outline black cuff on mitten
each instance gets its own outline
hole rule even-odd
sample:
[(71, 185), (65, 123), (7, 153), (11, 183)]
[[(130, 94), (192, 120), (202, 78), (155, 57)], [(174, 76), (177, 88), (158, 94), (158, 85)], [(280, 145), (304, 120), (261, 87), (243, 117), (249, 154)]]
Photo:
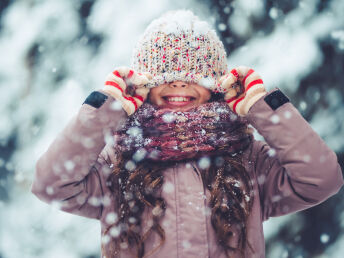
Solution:
[(85, 100), (83, 103), (84, 104), (88, 104), (96, 108), (99, 108), (105, 102), (108, 97), (104, 94), (98, 91), (93, 91)]
[(266, 96), (267, 97), (264, 97), (265, 102), (274, 110), (275, 110), (284, 104), (288, 102), (290, 102), (289, 98), (281, 91), (278, 89), (275, 91), (274, 91)]

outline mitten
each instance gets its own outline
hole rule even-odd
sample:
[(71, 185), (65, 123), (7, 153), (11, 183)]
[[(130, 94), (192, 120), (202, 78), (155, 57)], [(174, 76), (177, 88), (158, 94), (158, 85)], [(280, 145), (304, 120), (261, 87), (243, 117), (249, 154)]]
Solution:
[(267, 93), (260, 75), (250, 68), (245, 66), (240, 66), (234, 69), (233, 69), (227, 74), (221, 77), (219, 81), (225, 93), (224, 99), (225, 99), (231, 109), (236, 113), (241, 116), (245, 116), (248, 112), (251, 106), (259, 99)]
[(146, 99), (150, 89), (143, 86), (148, 83), (151, 78), (151, 74), (148, 72), (143, 73), (138, 73), (131, 69), (127, 67), (118, 67), (111, 73), (107, 76), (103, 90), (105, 91), (121, 103), (122, 107), (126, 112), (129, 116), (135, 112), (143, 103)]

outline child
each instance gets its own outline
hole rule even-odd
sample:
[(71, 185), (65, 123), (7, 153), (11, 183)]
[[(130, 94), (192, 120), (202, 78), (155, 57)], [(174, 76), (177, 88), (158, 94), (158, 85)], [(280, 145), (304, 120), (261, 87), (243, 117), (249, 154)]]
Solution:
[[(283, 215), (306, 209), (322, 202), (339, 191), (343, 183), (342, 173), (335, 154), (312, 129), (285, 95), (277, 88), (267, 92), (260, 76), (252, 69), (241, 65), (227, 73), (226, 54), (222, 43), (206, 23), (201, 21), (189, 11), (182, 10), (168, 13), (150, 23), (134, 51), (131, 68), (121, 66), (108, 76), (104, 88), (93, 92), (88, 96), (78, 112), (38, 161), (32, 191), (41, 200), (48, 203), (59, 200), (62, 210), (78, 215), (100, 220), (102, 237), (102, 257), (254, 257), (265, 258), (265, 247), (262, 223), (270, 217)], [(249, 124), (256, 128), (266, 142), (254, 140)]]

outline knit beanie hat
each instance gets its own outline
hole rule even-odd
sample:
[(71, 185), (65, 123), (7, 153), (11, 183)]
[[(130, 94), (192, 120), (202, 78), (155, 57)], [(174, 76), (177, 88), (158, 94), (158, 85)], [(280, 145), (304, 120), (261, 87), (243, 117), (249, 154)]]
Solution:
[(189, 10), (167, 11), (165, 14), (151, 22), (142, 35), (132, 53), (131, 66), (134, 70), (140, 73), (147, 72), (151, 72), (153, 79), (145, 86), (151, 88), (163, 84), (179, 80), (198, 84), (207, 88), (218, 92), (222, 92), (219, 81), (220, 77), (227, 73), (226, 52), (222, 43), (214, 31), (207, 22), (202, 21)]

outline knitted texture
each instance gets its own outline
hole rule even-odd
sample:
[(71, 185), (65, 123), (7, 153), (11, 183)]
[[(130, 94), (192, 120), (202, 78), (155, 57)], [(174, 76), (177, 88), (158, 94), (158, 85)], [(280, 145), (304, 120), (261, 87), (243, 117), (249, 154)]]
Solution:
[(163, 84), (179, 80), (198, 84), (216, 92), (223, 92), (218, 79), (227, 72), (226, 53), (223, 44), (219, 39), (214, 30), (209, 27), (208, 23), (202, 21), (189, 10), (178, 10), (176, 11), (169, 11), (157, 19), (152, 21), (139, 40), (132, 54), (131, 67), (138, 72), (150, 72), (154, 78), (145, 86), (151, 88)]
[(160, 161), (178, 161), (207, 156), (227, 154), (236, 155), (250, 144), (252, 135), (249, 127), (247, 121), (231, 111), (227, 104), (223, 101), (206, 103), (184, 112), (169, 110), (171, 109), (157, 109), (152, 105), (148, 103), (144, 103), (141, 109), (127, 119), (127, 120), (116, 132), (116, 145), (120, 152), (132, 157), (135, 162), (145, 159)]
[[(151, 75), (148, 73), (139, 73), (125, 66), (116, 68), (113, 72), (108, 74), (103, 89), (118, 101), (121, 103), (122, 107), (128, 115), (132, 114), (140, 107), (147, 97), (149, 89), (143, 86), (151, 79)], [(130, 91), (133, 91), (131, 96)]]
[(232, 69), (230, 73), (221, 77), (220, 79), (221, 87), (226, 92), (224, 98), (228, 104), (231, 109), (236, 113), (241, 116), (245, 116), (253, 104), (266, 94), (266, 91), (261, 76), (251, 68), (244, 66), (239, 66), (238, 68)]

